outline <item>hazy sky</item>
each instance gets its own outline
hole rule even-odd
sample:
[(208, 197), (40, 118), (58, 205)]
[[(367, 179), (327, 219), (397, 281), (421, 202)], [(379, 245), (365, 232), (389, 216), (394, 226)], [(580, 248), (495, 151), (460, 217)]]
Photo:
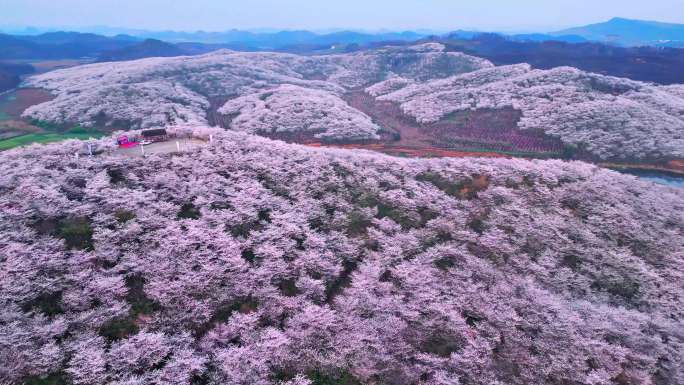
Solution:
[(52, 27), (82, 27), (100, 25), (143, 29), (206, 30), (248, 29), (261, 28), (307, 29), (345, 28), (364, 29), (415, 29), (420, 28), (446, 30), (465, 28), (485, 30), (546, 30), (607, 20), (614, 16), (684, 23), (684, 0), (421, 0), (224, 0), (0, 0), (0, 25)]

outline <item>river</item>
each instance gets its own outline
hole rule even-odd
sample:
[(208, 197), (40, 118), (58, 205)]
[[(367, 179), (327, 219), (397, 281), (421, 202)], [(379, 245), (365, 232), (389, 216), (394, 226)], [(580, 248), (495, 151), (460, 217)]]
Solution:
[(628, 170), (617, 170), (623, 173), (633, 175), (645, 180), (651, 181), (655, 183), (669, 186), (677, 188), (684, 188), (684, 175), (679, 175), (671, 173), (657, 171), (653, 171), (639, 170), (630, 169)]

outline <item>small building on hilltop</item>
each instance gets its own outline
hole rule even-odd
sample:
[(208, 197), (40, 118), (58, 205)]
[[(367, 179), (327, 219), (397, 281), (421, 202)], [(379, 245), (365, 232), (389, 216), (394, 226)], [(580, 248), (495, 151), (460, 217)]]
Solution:
[(131, 138), (127, 135), (122, 135), (117, 138), (117, 142), (118, 146), (124, 148), (128, 148), (136, 146), (138, 144), (135, 140), (135, 138)]
[(140, 133), (143, 140), (154, 142), (165, 141), (169, 139), (169, 135), (165, 129), (151, 129), (147, 130), (144, 130)]

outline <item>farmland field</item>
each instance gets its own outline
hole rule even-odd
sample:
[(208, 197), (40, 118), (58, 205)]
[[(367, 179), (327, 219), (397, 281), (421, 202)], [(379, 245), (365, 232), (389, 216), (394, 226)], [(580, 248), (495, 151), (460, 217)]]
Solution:
[[(73, 130), (73, 127), (59, 127), (40, 122), (36, 122), (20, 117), (25, 108), (51, 100), (55, 97), (45, 90), (34, 88), (21, 88), (0, 94), (0, 151), (32, 143), (46, 143), (75, 138), (79, 139), (102, 135), (99, 131), (91, 130), (87, 133), (82, 129)], [(38, 74), (88, 63), (90, 60), (66, 59), (62, 60), (16, 60), (8, 62), (16, 64), (30, 64)]]
[(35, 134), (27, 134), (13, 137), (8, 139), (0, 140), (0, 151), (8, 150), (9, 149), (34, 143), (45, 143), (56, 142), (68, 139), (79, 139), (84, 140), (93, 137), (99, 137), (104, 134), (78, 133), (37, 133)]
[[(403, 112), (397, 103), (380, 101), (361, 91), (347, 93), (345, 100), (353, 107), (372, 117), (374, 122), (383, 127), (381, 152), (390, 153), (406, 153), (415, 156), (432, 156), (443, 153), (468, 153), (481, 154), (496, 153), (501, 155), (546, 158), (563, 157), (564, 146), (560, 140), (540, 133), (520, 130), (517, 126), (521, 113), (511, 108), (468, 111), (451, 114), (441, 121), (434, 123), (422, 124)], [(371, 147), (377, 150), (378, 144), (359, 144), (358, 148)]]

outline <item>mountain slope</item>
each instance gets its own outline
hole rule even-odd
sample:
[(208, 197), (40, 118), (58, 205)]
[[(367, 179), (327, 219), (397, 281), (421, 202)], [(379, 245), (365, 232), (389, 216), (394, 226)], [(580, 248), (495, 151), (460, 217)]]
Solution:
[(35, 70), (31, 65), (27, 64), (20, 64), (6, 63), (0, 62), (0, 92), (2, 92), (16, 87), (20, 84), (22, 75), (33, 73)]
[(41, 52), (41, 46), (37, 44), (19, 39), (10, 35), (0, 34), (0, 46), (2, 46), (2, 50), (0, 52), (0, 60), (5, 59), (11, 59), (30, 58), (38, 56), (43, 56), (46, 54)]
[(467, 159), (408, 160), (344, 150), (316, 150), (236, 133), (215, 133), (214, 143), (186, 153), (130, 159), (105, 153), (75, 161), (72, 154), (83, 147), (80, 141), (0, 153), (0, 231), (3, 260), (0, 269), (1, 332), (0, 357), (13, 357), (0, 366), (0, 381), (28, 384), (51, 374), (55, 382), (88, 383), (188, 383), (223, 384), (306, 385), (330, 383), (391, 385), (625, 383), (681, 384), (684, 379), (683, 294), (684, 194), (579, 162)]
[(97, 59), (98, 62), (106, 62), (132, 60), (151, 57), (167, 57), (180, 56), (186, 54), (183, 50), (175, 45), (152, 39), (148, 39), (138, 44), (121, 49), (108, 51), (103, 52)]
[(667, 41), (680, 42), (684, 41), (684, 24), (677, 24), (619, 18), (615, 18), (605, 22), (563, 30), (555, 33), (555, 35), (578, 35), (590, 40), (605, 42), (611, 42), (626, 45), (652, 45), (660, 42)]
[[(579, 156), (592, 159), (655, 161), (684, 158), (684, 102), (681, 85), (660, 86), (590, 73), (567, 67), (535, 71), (528, 65), (494, 66), (487, 60), (446, 50), (441, 44), (429, 43), (415, 46), (385, 48), (348, 54), (305, 56), (277, 53), (243, 53), (224, 51), (194, 57), (158, 58), (116, 63), (102, 63), (52, 72), (28, 79), (27, 85), (52, 90), (57, 96), (53, 101), (28, 108), (23, 115), (29, 118), (64, 124), (100, 124), (140, 128), (186, 124), (219, 124), (226, 128), (264, 134), (299, 131), (298, 141), (315, 138), (338, 141), (379, 140), (391, 144), (398, 140), (410, 146), (428, 146), (467, 151), (473, 149), (523, 153), (533, 156)], [(298, 105), (313, 107), (308, 113), (299, 113)], [(312, 95), (328, 95), (315, 102)], [(358, 113), (349, 109), (347, 103), (353, 104)], [(368, 125), (370, 116), (376, 121)]]
[(683, 85), (658, 87), (638, 82), (588, 73), (569, 67), (560, 67), (550, 70), (533, 70), (529, 65), (522, 64), (484, 69), (448, 78), (414, 84), (408, 82), (395, 86), (398, 81), (390, 78), (391, 88), (380, 82), (366, 90), (381, 100), (400, 103), (403, 111), (423, 123), (437, 122), (449, 119), (450, 115), (463, 111), (496, 110), (511, 107), (520, 111), (522, 115), (517, 127), (525, 131), (541, 131), (559, 138), (565, 143), (583, 148), (601, 159), (660, 159), (664, 157), (684, 158), (684, 110)]
[(379, 139), (378, 133), (381, 128), (367, 116), (360, 111), (351, 107), (343, 100), (335, 95), (328, 92), (290, 85), (281, 85), (276, 88), (230, 100), (217, 111), (221, 114), (233, 116), (230, 127), (236, 130), (265, 135), (292, 134), (305, 134), (304, 137), (312, 135), (320, 140), (343, 140), (347, 141)]

